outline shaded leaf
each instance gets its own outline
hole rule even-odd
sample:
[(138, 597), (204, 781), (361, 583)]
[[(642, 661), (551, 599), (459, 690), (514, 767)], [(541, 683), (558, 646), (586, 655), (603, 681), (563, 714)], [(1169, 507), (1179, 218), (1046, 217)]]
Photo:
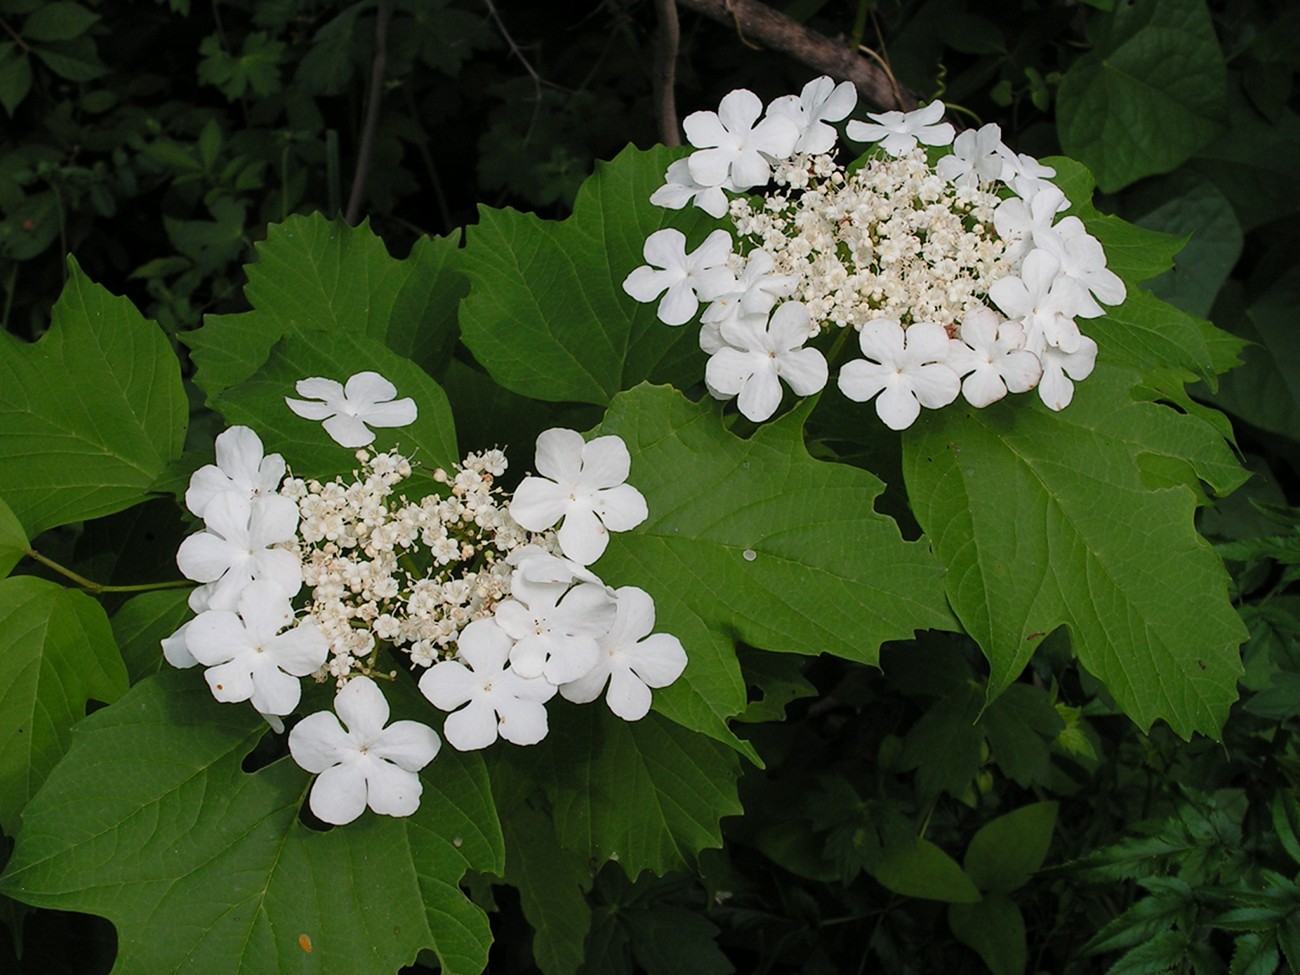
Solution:
[(948, 911), (948, 921), (954, 936), (977, 952), (994, 975), (1022, 975), (1027, 964), (1028, 956), (1025, 923), (1019, 907), (1005, 894), (990, 893), (979, 902), (971, 904), (950, 904)]
[(980, 892), (953, 858), (928, 840), (918, 837), (914, 846), (888, 851), (875, 868), (874, 877), (887, 889), (902, 895), (959, 904), (977, 904), (981, 899)]
[(1006, 894), (1021, 888), (1041, 866), (1049, 848), (1055, 825), (1058, 807), (1056, 802), (1040, 802), (1014, 810), (995, 819), (981, 827), (971, 839), (962, 866), (975, 885), (983, 891)]

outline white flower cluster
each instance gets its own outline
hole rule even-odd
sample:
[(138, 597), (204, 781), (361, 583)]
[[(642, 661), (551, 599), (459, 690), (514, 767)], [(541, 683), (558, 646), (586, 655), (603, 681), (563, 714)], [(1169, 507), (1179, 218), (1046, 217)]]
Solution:
[[(289, 737), (290, 752), (301, 767), (318, 775), (309, 802), (316, 816), (335, 825), (352, 821), (368, 806), (379, 814), (408, 815), (417, 809), (422, 789), (417, 772), (434, 758), (442, 743), (432, 728), (412, 720), (388, 724), (389, 708), (379, 685), (399, 678), (394, 659), (415, 676), (424, 698), (448, 714), (442, 734), (461, 751), (486, 747), (499, 737), (519, 745), (535, 744), (548, 733), (546, 703), (557, 694), (579, 704), (604, 696), (611, 712), (634, 721), (648, 713), (652, 690), (679, 678), (688, 661), (678, 638), (654, 631), (654, 600), (638, 587), (608, 588), (589, 567), (607, 547), (609, 532), (630, 530), (647, 518), (645, 499), (627, 482), (631, 457), (619, 437), (584, 438), (573, 430), (549, 429), (537, 439), (536, 470), (509, 498), (494, 482), (507, 469), (506, 455), (497, 449), (469, 455), (451, 471), (433, 470), (426, 495), (412, 498), (400, 490), (414, 482), (411, 462), (397, 451), (358, 451), (359, 470), (327, 482), (289, 477), (282, 456), (268, 455), (254, 430), (236, 425), (216, 438), (217, 462), (194, 473), (185, 504), (205, 526), (182, 542), (176, 560), (185, 576), (201, 583), (189, 597), (196, 616), (163, 642), (164, 657), (178, 668), (202, 664), (213, 695), (222, 702), (250, 701), (279, 732), (301, 700), (300, 677), (336, 682), (335, 711), (312, 714), (295, 725)], [(288, 401), (298, 415), (323, 421), (332, 438), (348, 447), (375, 436), (365, 425), (394, 426), (416, 419), (413, 401), (396, 401), (392, 385), (371, 372), (342, 385), (319, 377), (301, 381), (297, 391), (326, 400), (316, 411)]]
[[(816, 394), (829, 382), (830, 362), (811, 341), (853, 327), (862, 356), (842, 366), (836, 384), (853, 401), (874, 400), (878, 416), (895, 431), (911, 426), (923, 407), (940, 408), (962, 396), (976, 408), (1035, 388), (1048, 408), (1062, 410), (1073, 398), (1073, 384), (1092, 373), (1098, 346), (1077, 325), (1125, 299), (1125, 285), (1107, 266), (1104, 251), (1076, 216), (1058, 217), (1070, 204), (1050, 179), (1056, 171), (1004, 146), (996, 123), (956, 135), (938, 100), (914, 112), (869, 114), (873, 122), (848, 121), (847, 139), (879, 144), (859, 165), (844, 167), (832, 157), (837, 132), (829, 123), (845, 120), (857, 102), (853, 86), (823, 77), (763, 108), (757, 95), (742, 89), (725, 96), (717, 112), (694, 112), (683, 124), (694, 153), (672, 164), (650, 202), (676, 210), (692, 203), (715, 217), (728, 216), (736, 236), (718, 229), (691, 252), (683, 233), (668, 227), (647, 237), (643, 265), (629, 273), (622, 286), (636, 301), (657, 303), (658, 318), (669, 325), (683, 325), (700, 314), (700, 347), (709, 355), (705, 384), (716, 399), (736, 398), (739, 411), (754, 422), (769, 419), (781, 405), (783, 381), (797, 396)], [(934, 161), (921, 145), (949, 148)], [(758, 186), (759, 197), (740, 196)]]

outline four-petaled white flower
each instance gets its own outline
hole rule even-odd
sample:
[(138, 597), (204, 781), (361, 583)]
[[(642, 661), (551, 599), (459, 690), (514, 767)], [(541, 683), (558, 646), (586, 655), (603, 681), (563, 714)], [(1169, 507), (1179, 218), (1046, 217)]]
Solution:
[(628, 721), (640, 720), (648, 712), (651, 702), (650, 688), (661, 688), (673, 683), (683, 672), (687, 663), (687, 656), (679, 640), (670, 634), (652, 632), (656, 620), (652, 596), (637, 587), (628, 586), (617, 590), (617, 613), (610, 631), (599, 640), (600, 652), (596, 665), (586, 676), (560, 686), (561, 695), (574, 703), (587, 703), (595, 699), (608, 684), (606, 703), (613, 713)]
[(952, 403), (962, 387), (958, 375), (947, 363), (951, 341), (942, 325), (934, 323), (915, 323), (905, 331), (895, 319), (876, 319), (863, 326), (858, 342), (865, 358), (849, 362), (841, 369), (838, 384), (848, 398), (862, 403), (879, 394), (875, 406), (880, 419), (893, 430), (901, 430), (910, 426), (919, 415), (921, 405), (933, 409)]
[(937, 100), (922, 108), (910, 112), (890, 111), (882, 113), (868, 113), (868, 117), (874, 120), (875, 124), (852, 120), (847, 124), (846, 133), (849, 139), (858, 142), (879, 142), (884, 150), (892, 156), (901, 156), (916, 147), (918, 141), (931, 146), (950, 145), (954, 138), (954, 129), (950, 123), (940, 122), (945, 110), (944, 104)]
[(806, 84), (799, 95), (788, 95), (773, 101), (768, 109), (768, 115), (789, 118), (799, 130), (799, 138), (792, 151), (797, 153), (820, 154), (830, 152), (837, 139), (836, 129), (826, 123), (842, 121), (851, 113), (857, 102), (857, 93), (853, 84), (847, 80), (837, 85), (829, 76), (821, 76)]
[(423, 674), (419, 682), (420, 691), (435, 707), (452, 712), (445, 721), (443, 734), (452, 746), (462, 751), (483, 748), (493, 743), (499, 736), (517, 745), (533, 745), (546, 736), (548, 726), (545, 704), (556, 692), (556, 686), (542, 677), (524, 678), (509, 666), (508, 659), (515, 641), (491, 619), (481, 619), (471, 623), (461, 631), (457, 644), (458, 659), (439, 662)]
[(575, 680), (589, 672), (598, 659), (597, 639), (608, 631), (616, 615), (615, 600), (604, 586), (584, 582), (570, 587), (560, 584), (529, 582), (521, 569), (516, 569), (511, 578), (511, 598), (496, 604), (494, 620), (515, 642), (509, 656), (514, 671), (524, 678), (543, 677), (555, 686)]
[(648, 513), (645, 500), (637, 489), (625, 483), (630, 471), (630, 455), (624, 442), (616, 436), (601, 436), (586, 444), (578, 432), (554, 427), (537, 438), (535, 464), (539, 476), (527, 476), (516, 490), (509, 509), (511, 517), (523, 528), (536, 532), (544, 531), (564, 519), (557, 536), (564, 555), (585, 566), (599, 558), (607, 546), (609, 531), (627, 531), (644, 521)]
[(1098, 349), (1095, 341), (1086, 335), (1082, 335), (1077, 348), (1070, 352), (1040, 342), (1037, 348), (1033, 349), (1042, 362), (1043, 374), (1037, 388), (1040, 398), (1049, 409), (1059, 411), (1069, 405), (1073, 397), (1073, 381), (1081, 381), (1091, 374), (1094, 368)]
[(1049, 345), (1057, 347), (1066, 352), (1073, 352), (1078, 348), (1082, 336), (1073, 317), (1088, 309), (1093, 301), (1081, 284), (1061, 273), (1060, 261), (1046, 250), (1035, 248), (1025, 257), (1019, 275), (1009, 275), (993, 283), (988, 296), (1008, 318), (1022, 322), (1026, 335), (1026, 346), (1033, 349), (1040, 336)]
[(803, 347), (809, 335), (809, 316), (806, 306), (797, 302), (786, 302), (778, 307), (769, 320), (766, 315), (746, 316), (722, 322), (720, 328), (721, 338), (727, 344), (713, 353), (706, 366), (705, 379), (710, 392), (719, 398), (738, 397), (737, 405), (743, 415), (756, 422), (768, 419), (780, 405), (782, 392), (779, 380), (784, 380), (797, 395), (806, 396), (820, 391), (828, 380), (828, 364), (820, 350)]
[(770, 253), (762, 249), (756, 249), (746, 256), (744, 267), (736, 281), (734, 289), (715, 298), (701, 316), (701, 347), (710, 354), (726, 344), (720, 337), (719, 329), (722, 322), (744, 315), (765, 315), (770, 312), (779, 299), (792, 295), (799, 285), (799, 276), (792, 274), (774, 273), (775, 261)]
[(758, 122), (763, 106), (757, 95), (747, 89), (736, 89), (722, 99), (718, 112), (698, 111), (686, 117), (682, 124), (688, 140), (698, 150), (687, 158), (692, 177), (703, 186), (716, 186), (724, 184), (741, 191), (767, 182), (771, 172), (769, 159), (784, 159), (791, 154), (800, 135), (798, 127), (788, 118), (770, 114)]
[(328, 657), (328, 641), (309, 619), (287, 630), (294, 618), (291, 603), (278, 586), (268, 582), (251, 582), (240, 594), (237, 611), (207, 610), (185, 626), (184, 643), (195, 660), (208, 668), (204, 675), (217, 701), (226, 702), (250, 701), (259, 712), (270, 715), (287, 715), (297, 706), (301, 693), (299, 679), (316, 671)]
[(285, 475), (286, 467), (283, 457), (278, 454), (264, 455), (263, 444), (255, 432), (246, 426), (237, 425), (229, 428), (215, 439), (216, 464), (202, 466), (192, 475), (185, 496), (186, 507), (196, 516), (202, 517), (207, 506), (216, 495), (228, 491), (233, 491), (251, 500), (274, 493)]
[(1008, 392), (1021, 393), (1033, 388), (1042, 374), (1042, 366), (1037, 356), (1024, 349), (1025, 335), (1018, 322), (1000, 322), (996, 313), (985, 306), (969, 311), (962, 321), (960, 332), (961, 340), (950, 345), (948, 363), (959, 376), (963, 376), (962, 392), (967, 401), (980, 409), (1003, 398)]
[[(1067, 217), (1053, 226), (1034, 228), (1033, 239), (1035, 246), (1053, 255), (1059, 262), (1060, 274), (1079, 283), (1085, 293), (1083, 297), (1085, 304), (1077, 313), (1080, 317), (1098, 317), (1105, 312), (1096, 301), (1113, 306), (1122, 303), (1126, 296), (1126, 290), (1122, 280), (1106, 267), (1106, 257), (1101, 243), (1087, 232), (1081, 220), (1076, 217)], [(1035, 197), (1035, 201), (1044, 194), (1040, 193)]]
[(956, 135), (952, 145), (952, 153), (938, 160), (934, 168), (938, 175), (958, 185), (977, 185), (982, 182), (991, 183), (1000, 179), (1004, 171), (1009, 150), (1002, 144), (1000, 126), (995, 123), (989, 123), (976, 130), (966, 130)]
[(310, 793), (309, 806), (317, 818), (334, 825), (343, 825), (356, 819), (368, 805), (375, 813), (393, 816), (409, 816), (417, 810), (423, 787), (416, 773), (434, 759), (441, 745), (434, 730), (418, 722), (403, 719), (386, 726), (390, 707), (378, 687), (366, 676), (350, 680), (335, 696), (335, 714), (325, 711), (307, 716), (289, 732), (290, 752), (299, 766), (318, 775)]
[(306, 419), (322, 421), (325, 430), (339, 445), (350, 448), (363, 447), (373, 442), (375, 435), (370, 427), (400, 427), (414, 422), (418, 414), (417, 406), (412, 398), (395, 399), (397, 391), (394, 385), (378, 373), (368, 371), (355, 374), (343, 385), (332, 379), (314, 377), (298, 381), (295, 390), (309, 400), (284, 399), (293, 412)]
[(647, 303), (664, 294), (657, 308), (658, 318), (667, 325), (682, 325), (695, 315), (700, 301), (708, 301), (735, 289), (736, 281), (726, 262), (731, 253), (731, 236), (724, 230), (714, 230), (697, 249), (688, 255), (685, 250), (686, 238), (679, 230), (666, 228), (651, 234), (646, 240), (642, 253), (649, 264), (633, 269), (622, 284), (625, 292), (639, 302)]
[(177, 552), (177, 564), (185, 578), (204, 583), (215, 583), (210, 589), (199, 588), (211, 609), (233, 610), (244, 588), (255, 579), (274, 582), (289, 599), (301, 588), (302, 574), (300, 562), (296, 554), (275, 546), (294, 539), (299, 517), (298, 506), (289, 499), (275, 495), (250, 500), (235, 492), (223, 492), (213, 497), (205, 507), (205, 529), (184, 539)]
[(1025, 200), (1030, 200), (1038, 193), (1054, 185), (1049, 182), (1050, 177), (1056, 175), (1055, 169), (1040, 162), (1029, 154), (1016, 154), (1008, 150), (1006, 155), (1004, 168), (1001, 179), (1010, 186), (1015, 193)]

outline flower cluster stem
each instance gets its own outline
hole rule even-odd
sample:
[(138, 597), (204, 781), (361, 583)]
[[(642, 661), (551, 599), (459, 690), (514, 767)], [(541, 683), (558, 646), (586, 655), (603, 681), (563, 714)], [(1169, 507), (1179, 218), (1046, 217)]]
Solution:
[(113, 585), (97, 583), (63, 566), (32, 548), (25, 548), (25, 555), (68, 579), (84, 590), (96, 594), (140, 592), (188, 587), (194, 584), (188, 580), (174, 580), (152, 583), (125, 585)]

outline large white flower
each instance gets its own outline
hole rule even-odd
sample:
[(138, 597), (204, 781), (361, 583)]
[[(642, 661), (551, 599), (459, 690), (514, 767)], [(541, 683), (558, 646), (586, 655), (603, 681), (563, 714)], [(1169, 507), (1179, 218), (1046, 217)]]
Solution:
[(651, 204), (671, 209), (681, 209), (691, 202), (715, 218), (722, 218), (728, 210), (728, 198), (724, 190), (735, 190), (729, 182), (718, 185), (708, 186), (697, 182), (691, 173), (688, 158), (682, 158), (671, 163), (665, 174), (665, 184), (657, 189), (650, 197)]
[(1055, 169), (1041, 163), (1034, 157), (1027, 154), (1016, 154), (1008, 150), (1001, 179), (1010, 186), (1015, 193), (1025, 200), (1030, 200), (1037, 194), (1054, 185), (1048, 181), (1057, 174)]
[(1042, 361), (1043, 373), (1038, 386), (1039, 396), (1047, 407), (1055, 411), (1063, 410), (1072, 401), (1074, 381), (1080, 381), (1088, 377), (1094, 369), (1098, 348), (1094, 340), (1082, 334), (1077, 348), (1068, 353), (1059, 348), (1041, 343), (1034, 350)]
[(798, 153), (821, 154), (830, 152), (837, 140), (837, 131), (828, 123), (844, 120), (857, 104), (857, 93), (853, 83), (846, 81), (837, 85), (830, 77), (822, 76), (807, 83), (799, 95), (788, 95), (773, 101), (768, 109), (768, 115), (789, 118), (800, 132), (792, 151)]
[(451, 712), (442, 729), (448, 742), (460, 751), (487, 747), (499, 736), (517, 745), (533, 745), (544, 738), (548, 729), (547, 714), (544, 704), (556, 693), (556, 687), (543, 677), (525, 678), (509, 667), (508, 659), (515, 641), (490, 618), (473, 621), (458, 636), (458, 659), (439, 662), (423, 674), (419, 682), (420, 691), (436, 707)]
[(938, 160), (934, 168), (938, 175), (958, 185), (974, 186), (983, 183), (991, 183), (1001, 178), (1009, 150), (1002, 144), (1000, 126), (995, 123), (989, 123), (976, 130), (966, 130), (956, 135), (952, 145), (953, 153)]
[(292, 605), (279, 587), (268, 582), (252, 582), (239, 594), (238, 611), (206, 610), (185, 626), (185, 646), (194, 659), (208, 668), (204, 674), (216, 700), (227, 703), (249, 700), (260, 713), (272, 715), (288, 715), (298, 704), (301, 692), (299, 679), (317, 670), (328, 657), (328, 641), (310, 620), (281, 633), (294, 622)]
[(706, 366), (705, 379), (710, 391), (728, 397), (737, 395), (740, 412), (756, 423), (772, 417), (781, 402), (782, 392), (779, 380), (784, 380), (797, 395), (810, 395), (823, 389), (828, 379), (828, 365), (821, 351), (802, 347), (809, 336), (809, 315), (805, 305), (795, 302), (785, 302), (768, 319), (766, 315), (746, 316), (721, 323), (721, 336), (726, 345), (711, 356)]
[(1003, 258), (1008, 261), (1014, 261), (1032, 246), (1034, 233), (1050, 229), (1057, 213), (1070, 205), (1062, 190), (1049, 183), (1046, 188), (1026, 200), (1019, 197), (1010, 197), (998, 204), (993, 216), (994, 226), (1000, 239), (1009, 244)]
[(997, 314), (984, 306), (969, 311), (962, 321), (960, 332), (961, 340), (950, 345), (948, 363), (963, 378), (962, 392), (967, 401), (981, 409), (1004, 397), (1008, 392), (1021, 393), (1033, 388), (1042, 374), (1042, 366), (1038, 357), (1024, 348), (1025, 336), (1021, 325), (1016, 322), (999, 322)]
[(1073, 316), (1083, 313), (1092, 303), (1092, 299), (1078, 282), (1061, 273), (1060, 262), (1049, 252), (1036, 248), (1028, 253), (1023, 262), (1018, 276), (1012, 275), (999, 279), (990, 288), (989, 297), (1009, 319), (1022, 322), (1026, 335), (1027, 348), (1035, 348), (1039, 337), (1047, 344), (1071, 353), (1079, 347), (1080, 333)]
[(724, 230), (714, 230), (694, 252), (686, 254), (686, 237), (675, 228), (666, 228), (651, 234), (646, 241), (642, 252), (648, 264), (634, 269), (623, 281), (623, 290), (638, 302), (647, 303), (663, 295), (656, 314), (663, 323), (674, 326), (683, 324), (694, 316), (701, 300), (708, 301), (735, 289), (736, 281), (726, 262), (731, 253), (731, 236)]
[(737, 88), (722, 99), (717, 113), (704, 111), (695, 112), (683, 119), (683, 127), (689, 142), (699, 150), (687, 158), (691, 174), (698, 183), (707, 186), (727, 184), (741, 191), (768, 182), (771, 172), (769, 159), (783, 159), (791, 154), (800, 135), (798, 127), (788, 118), (770, 114), (759, 123), (758, 118), (762, 111), (762, 102), (752, 91)]
[(607, 685), (606, 702), (612, 712), (628, 721), (640, 720), (648, 712), (651, 702), (650, 688), (661, 688), (673, 683), (683, 672), (687, 663), (686, 653), (677, 637), (664, 633), (652, 634), (655, 618), (653, 598), (638, 587), (627, 586), (617, 590), (617, 615), (609, 632), (599, 640), (600, 652), (596, 666), (585, 676), (560, 687), (561, 695), (574, 703), (586, 703), (595, 699)]
[(859, 345), (866, 358), (850, 361), (841, 370), (837, 383), (846, 396), (862, 403), (880, 394), (875, 405), (880, 419), (893, 430), (901, 430), (910, 426), (919, 415), (921, 405), (933, 409), (952, 403), (960, 391), (962, 381), (947, 363), (951, 341), (942, 325), (935, 323), (915, 323), (905, 331), (895, 319), (876, 319), (863, 326), (859, 336)]
[(537, 439), (535, 463), (539, 476), (527, 476), (516, 490), (509, 509), (511, 517), (525, 529), (540, 533), (564, 519), (557, 536), (564, 555), (585, 566), (598, 559), (607, 547), (609, 531), (627, 531), (644, 521), (649, 511), (639, 490), (625, 483), (630, 470), (630, 455), (624, 442), (616, 436), (603, 436), (586, 443), (577, 431), (555, 428), (543, 432)]
[(416, 721), (401, 720), (385, 727), (390, 711), (382, 692), (368, 677), (355, 677), (336, 694), (335, 709), (339, 716), (324, 710), (305, 717), (289, 732), (289, 748), (296, 763), (307, 771), (319, 774), (310, 794), (309, 805), (315, 816), (328, 823), (341, 826), (356, 819), (367, 806), (380, 815), (409, 816), (417, 810), (423, 789), (417, 773), (436, 756), (441, 743), (434, 730)]
[(370, 427), (400, 427), (414, 422), (418, 414), (417, 406), (412, 398), (395, 399), (397, 391), (393, 384), (378, 373), (368, 371), (352, 375), (343, 386), (335, 380), (317, 377), (301, 380), (296, 383), (296, 392), (310, 400), (298, 400), (286, 397), (286, 403), (293, 412), (305, 419), (323, 421), (324, 430), (341, 446), (352, 448), (365, 446), (373, 442), (375, 435)]
[(212, 584), (211, 588), (199, 587), (192, 598), (201, 596), (212, 609), (231, 610), (236, 607), (240, 592), (255, 579), (274, 582), (289, 599), (296, 594), (301, 586), (301, 563), (296, 555), (275, 545), (294, 539), (299, 516), (298, 506), (289, 499), (276, 495), (251, 500), (233, 492), (223, 492), (213, 497), (205, 507), (205, 529), (184, 539), (177, 552), (177, 564), (185, 578)]
[(283, 457), (278, 454), (264, 455), (263, 444), (255, 432), (247, 426), (231, 426), (215, 439), (216, 464), (203, 466), (192, 475), (185, 497), (186, 506), (195, 516), (202, 517), (207, 506), (218, 493), (233, 491), (250, 499), (273, 494), (284, 477), (286, 466)]
[(753, 251), (746, 256), (743, 270), (736, 280), (735, 288), (712, 301), (701, 316), (702, 328), (701, 347), (710, 354), (726, 344), (720, 337), (720, 323), (746, 315), (768, 314), (780, 298), (792, 296), (801, 281), (798, 275), (774, 273), (775, 260), (769, 252), (760, 248)]
[[(1087, 232), (1082, 221), (1075, 217), (1066, 217), (1054, 226), (1036, 227), (1032, 233), (1035, 246), (1053, 255), (1059, 261), (1061, 274), (1079, 283), (1092, 296), (1087, 299), (1088, 307), (1078, 313), (1082, 317), (1098, 317), (1105, 312), (1092, 298), (1111, 306), (1121, 304), (1126, 296), (1126, 289), (1122, 280), (1106, 267), (1107, 260), (1101, 243)], [(1040, 193), (1034, 201), (1045, 194)]]
[(857, 142), (879, 142), (884, 150), (892, 156), (900, 156), (915, 148), (918, 142), (933, 146), (950, 145), (955, 137), (952, 124), (940, 121), (945, 111), (944, 103), (937, 100), (924, 107), (908, 113), (893, 111), (882, 113), (868, 113), (868, 117), (874, 120), (874, 124), (853, 120), (849, 121), (846, 131), (848, 138)]
[(583, 582), (569, 588), (558, 584), (529, 582), (517, 568), (510, 579), (513, 598), (497, 603), (493, 619), (515, 642), (510, 654), (510, 661), (516, 673), (525, 678), (543, 676), (551, 683), (557, 685), (583, 677), (598, 661), (598, 638), (607, 633), (616, 615), (615, 600), (604, 586)]

